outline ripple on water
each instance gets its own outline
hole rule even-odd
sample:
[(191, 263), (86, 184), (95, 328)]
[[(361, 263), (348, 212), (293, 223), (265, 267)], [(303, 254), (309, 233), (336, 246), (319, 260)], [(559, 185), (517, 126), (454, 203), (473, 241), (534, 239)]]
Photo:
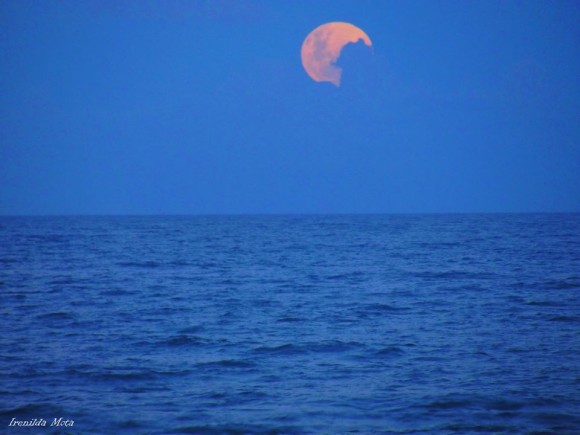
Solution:
[(130, 435), (139, 434), (390, 433), (459, 434), (488, 433), (572, 433), (580, 426), (578, 346), (579, 290), (580, 215), (419, 215), (415, 216), (340, 216), (0, 218), (0, 280), (3, 348), (0, 357), (0, 425), (8, 419), (59, 416), (75, 419), (75, 433)]

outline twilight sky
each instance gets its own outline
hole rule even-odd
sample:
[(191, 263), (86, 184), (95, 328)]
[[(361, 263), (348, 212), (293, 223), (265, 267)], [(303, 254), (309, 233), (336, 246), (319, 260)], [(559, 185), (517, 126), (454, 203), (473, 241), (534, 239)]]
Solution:
[[(416, 1), (90, 0), (0, 0), (0, 214), (145, 214), (505, 212), (580, 211), (580, 3), (576, 1)], [(330, 21), (347, 21), (363, 29), (373, 41), (373, 54), (362, 43), (345, 46), (338, 64), (344, 68), (341, 87), (312, 81), (301, 67), (300, 50), (304, 38), (316, 27)]]

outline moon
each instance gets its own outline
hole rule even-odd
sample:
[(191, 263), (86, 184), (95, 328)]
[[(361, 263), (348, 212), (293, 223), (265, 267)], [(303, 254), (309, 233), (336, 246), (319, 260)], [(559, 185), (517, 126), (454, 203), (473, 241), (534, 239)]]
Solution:
[(355, 43), (361, 40), (368, 46), (372, 47), (372, 42), (365, 32), (352, 24), (344, 22), (331, 22), (322, 25), (316, 28), (307, 36), (302, 45), (301, 52), (301, 58), (303, 66), (307, 73), (314, 81), (321, 82), (330, 82), (339, 87), (342, 73), (342, 68), (338, 67), (335, 63), (338, 59), (344, 46), (349, 43)]

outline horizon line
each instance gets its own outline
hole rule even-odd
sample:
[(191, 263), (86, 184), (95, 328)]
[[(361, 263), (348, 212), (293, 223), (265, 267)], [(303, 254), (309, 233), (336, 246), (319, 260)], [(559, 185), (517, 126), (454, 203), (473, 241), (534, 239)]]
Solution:
[(0, 218), (23, 218), (46, 217), (275, 217), (298, 216), (310, 217), (333, 216), (414, 216), (437, 215), (551, 215), (574, 214), (580, 214), (580, 211), (467, 211), (446, 211), (442, 212), (290, 212), (286, 213), (280, 212), (275, 212), (225, 213), (91, 213), (43, 213), (21, 214), (0, 214)]

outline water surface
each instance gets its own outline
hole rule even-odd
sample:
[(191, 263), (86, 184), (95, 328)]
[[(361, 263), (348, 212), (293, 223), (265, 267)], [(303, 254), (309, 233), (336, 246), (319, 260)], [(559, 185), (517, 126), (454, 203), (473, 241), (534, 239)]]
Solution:
[[(0, 304), (2, 345), (0, 355), (0, 432), (97, 434), (344, 433), (577, 433), (580, 428), (579, 301), (580, 281), (580, 214), (560, 215), (292, 216), (236, 217), (0, 217)], [(11, 419), (74, 419), (72, 429), (8, 428)]]

